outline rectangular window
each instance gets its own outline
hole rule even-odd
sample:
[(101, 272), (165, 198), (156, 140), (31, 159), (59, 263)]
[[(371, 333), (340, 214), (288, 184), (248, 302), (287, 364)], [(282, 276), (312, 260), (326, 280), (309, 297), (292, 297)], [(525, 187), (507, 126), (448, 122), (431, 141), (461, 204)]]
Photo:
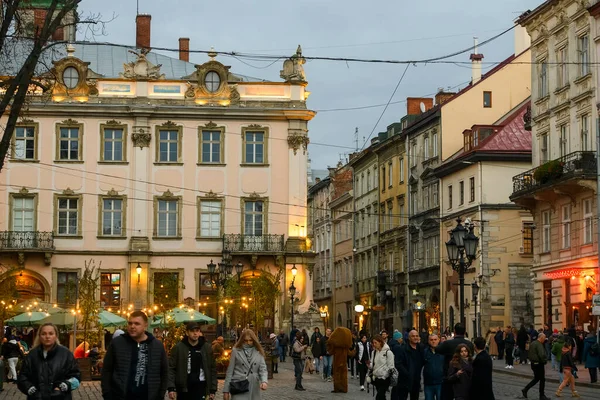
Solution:
[(459, 205), (463, 205), (464, 203), (464, 181), (460, 181), (459, 184)]
[(179, 295), (179, 272), (153, 272), (154, 292), (154, 304), (161, 304), (165, 302), (177, 303)]
[(439, 182), (438, 184), (437, 182), (432, 185), (432, 207), (438, 207), (439, 205)]
[(384, 166), (382, 167), (381, 176), (381, 180), (382, 180), (381, 184), (382, 192), (384, 192), (386, 187), (386, 167)]
[(568, 205), (562, 206), (562, 249), (566, 249), (571, 247), (571, 207), (569, 203)]
[(583, 151), (587, 151), (591, 150), (592, 147), (589, 138), (589, 114), (585, 114), (580, 117), (581, 142), (582, 150)]
[(264, 231), (264, 201), (244, 201), (244, 234), (252, 236), (262, 236)]
[(223, 132), (219, 130), (220, 131), (206, 130), (202, 130), (200, 134), (200, 163), (212, 163), (219, 164), (223, 162), (222, 158), (223, 150), (222, 142), (223, 136)]
[(565, 157), (568, 153), (567, 146), (568, 148), (568, 136), (567, 125), (565, 124), (560, 126), (560, 136), (559, 141), (560, 153), (560, 157)]
[(542, 237), (542, 252), (547, 253), (545, 252), (550, 252), (551, 248), (551, 215), (549, 210), (542, 212), (542, 222), (543, 226)]
[(266, 163), (265, 150), (265, 139), (266, 133), (263, 131), (245, 131), (244, 136), (244, 163), (253, 164), (261, 164)]
[(79, 127), (59, 127), (59, 142), (58, 144), (59, 148), (58, 159), (62, 161), (80, 161), (81, 151), (80, 147), (81, 142), (80, 131)]
[(14, 159), (25, 160), (35, 160), (37, 155), (36, 148), (36, 126), (17, 126), (14, 131), (13, 148), (12, 156)]
[(179, 130), (159, 130), (158, 147), (158, 157), (157, 162), (166, 163), (174, 163), (179, 162), (180, 146), (179, 140), (180, 138)]
[(594, 223), (593, 218), (593, 211), (592, 207), (593, 203), (591, 198), (583, 201), (583, 214), (584, 244), (588, 244), (592, 243), (593, 239), (593, 227)]
[(179, 236), (179, 201), (177, 200), (158, 199), (156, 202), (156, 217), (157, 221), (156, 226), (156, 237), (175, 237)]
[(101, 273), (100, 285), (101, 293), (100, 299), (102, 307), (114, 307), (116, 308), (121, 307), (121, 292), (120, 288), (121, 282), (121, 273)]
[(400, 183), (403, 183), (404, 181), (404, 158), (399, 158), (399, 175)]
[(429, 187), (427, 186), (422, 188), (423, 204), (423, 208), (426, 210), (430, 208), (429, 199)]
[(432, 155), (433, 157), (437, 157), (438, 155), (438, 135), (437, 133), (433, 133), (432, 136), (432, 148), (433, 146)]
[(11, 230), (17, 232), (31, 232), (35, 231), (35, 218), (36, 214), (34, 197), (12, 197), (12, 223)]
[(431, 239), (425, 239), (424, 242), (424, 253), (425, 251), (424, 260), (424, 264), (426, 267), (430, 265), (431, 259)]
[(474, 202), (475, 200), (475, 179), (474, 177), (470, 177), (469, 181), (470, 189), (470, 202)]
[(57, 200), (57, 231), (58, 235), (62, 235), (77, 236), (79, 233), (79, 226), (80, 198), (65, 198), (59, 197)]
[(56, 297), (56, 302), (60, 305), (71, 305), (76, 303), (77, 299), (77, 290), (78, 272), (57, 272)]
[(424, 161), (428, 160), (429, 158), (429, 137), (425, 137), (424, 140)]
[(483, 107), (486, 108), (491, 108), (492, 106), (492, 92), (490, 91), (484, 91), (483, 94)]
[(539, 97), (542, 98), (547, 96), (548, 94), (548, 79), (547, 75), (548, 69), (548, 65), (546, 60), (544, 60), (540, 62), (539, 67)]
[(123, 228), (124, 210), (124, 203), (123, 199), (111, 198), (101, 198), (102, 210), (102, 236), (123, 236), (125, 233)]
[(541, 135), (540, 136), (540, 164), (545, 164), (548, 160), (548, 144), (549, 146), (548, 139), (548, 134), (546, 133)]
[(399, 225), (402, 226), (406, 225), (407, 221), (407, 218), (405, 214), (405, 206), (403, 200), (399, 200), (398, 209), (399, 207)]
[(578, 38), (578, 61), (580, 69), (580, 76), (584, 76), (590, 73), (589, 56), (589, 37), (587, 34)]
[(222, 217), (222, 201), (218, 200), (199, 200), (200, 204), (199, 211), (200, 209), (199, 228), (199, 237), (208, 237), (217, 238), (221, 237)]
[(556, 55), (557, 59), (557, 70), (558, 88), (561, 88), (565, 86), (569, 83), (568, 74), (568, 47), (564, 47), (558, 50)]
[(413, 191), (412, 193), (411, 191), (411, 214), (415, 215), (418, 211), (418, 204), (417, 191)]
[(125, 137), (123, 128), (118, 128), (106, 127), (102, 129), (102, 141), (103, 139), (102, 147), (103, 151), (101, 161), (109, 161), (120, 162), (125, 161), (124, 146), (125, 148)]
[(533, 255), (533, 232), (534, 224), (531, 222), (524, 222), (523, 224), (522, 237), (523, 249), (522, 253), (524, 254)]
[(451, 209), (453, 206), (453, 194), (452, 185), (449, 185), (448, 188), (448, 209)]
[(390, 162), (388, 165), (388, 184), (390, 188), (393, 186), (393, 164)]
[(411, 152), (412, 160), (412, 167), (416, 166), (417, 164), (417, 146), (415, 142), (414, 144), (412, 144)]
[(367, 171), (366, 186), (367, 184), (367, 191), (370, 191), (371, 189), (371, 176), (370, 171)]

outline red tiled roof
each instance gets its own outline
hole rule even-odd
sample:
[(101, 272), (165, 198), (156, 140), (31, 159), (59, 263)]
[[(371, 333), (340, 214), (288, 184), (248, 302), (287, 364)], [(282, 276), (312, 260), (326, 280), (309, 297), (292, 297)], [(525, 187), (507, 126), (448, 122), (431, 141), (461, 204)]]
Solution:
[(531, 152), (532, 148), (532, 138), (531, 131), (525, 130), (523, 118), (531, 102), (528, 101), (506, 118), (503, 122), (503, 126), (500, 131), (494, 134), (478, 147), (474, 151), (526, 152)]

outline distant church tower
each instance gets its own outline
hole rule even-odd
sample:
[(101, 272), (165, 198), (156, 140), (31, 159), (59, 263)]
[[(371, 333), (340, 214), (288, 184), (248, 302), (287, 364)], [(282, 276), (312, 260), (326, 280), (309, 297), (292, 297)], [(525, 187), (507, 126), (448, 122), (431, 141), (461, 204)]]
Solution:
[[(43, 27), (46, 16), (52, 0), (28, 0), (22, 2), (23, 5), (19, 11), (19, 24), (16, 28), (17, 34), (28, 37), (33, 37)], [(76, 10), (68, 12), (63, 21), (66, 26), (57, 29), (52, 36), (51, 40), (60, 41), (66, 40), (69, 41), (75, 41), (76, 37), (76, 27), (74, 24), (76, 17)]]

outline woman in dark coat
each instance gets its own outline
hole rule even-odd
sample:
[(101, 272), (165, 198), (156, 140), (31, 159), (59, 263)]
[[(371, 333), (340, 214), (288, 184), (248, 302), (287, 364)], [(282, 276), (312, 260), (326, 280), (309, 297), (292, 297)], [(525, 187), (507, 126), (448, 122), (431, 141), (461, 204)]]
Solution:
[(520, 364), (527, 364), (527, 350), (526, 348), (529, 341), (529, 335), (527, 331), (522, 324), (518, 332), (516, 340), (519, 351), (519, 356)]
[(321, 340), (323, 336), (316, 336), (311, 348), (312, 355), (315, 363), (315, 369), (317, 374), (320, 373), (321, 368), (321, 359), (320, 359), (323, 354), (323, 345)]
[(464, 344), (459, 344), (457, 347), (449, 366), (448, 373), (448, 380), (452, 385), (455, 400), (469, 400), (470, 396), (472, 373), (473, 373), (472, 362), (472, 358), (468, 347)]
[(584, 341), (583, 360), (585, 364), (585, 368), (588, 369), (590, 376), (590, 383), (596, 383), (598, 379), (597, 376), (597, 371), (600, 366), (600, 354), (592, 354), (591, 347), (597, 342), (597, 338), (592, 331), (590, 332)]
[(55, 325), (47, 323), (41, 326), (36, 337), (33, 348), (25, 358), (18, 379), (18, 387), (21, 392), (27, 395), (27, 400), (70, 400), (72, 391), (79, 387), (80, 373), (72, 353), (66, 347), (59, 345), (58, 330)]

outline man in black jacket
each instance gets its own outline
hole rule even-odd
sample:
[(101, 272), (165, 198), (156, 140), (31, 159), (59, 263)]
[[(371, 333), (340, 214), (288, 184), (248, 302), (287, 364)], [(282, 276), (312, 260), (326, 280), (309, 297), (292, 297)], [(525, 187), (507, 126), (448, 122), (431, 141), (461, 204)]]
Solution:
[(422, 371), (424, 364), (424, 347), (420, 342), (420, 337), (417, 330), (411, 330), (409, 333), (408, 342), (404, 346), (409, 363), (410, 389), (410, 400), (418, 400), (421, 387), (420, 383), (421, 379)]
[(471, 381), (472, 383), (470, 394), (472, 399), (483, 400), (495, 400), (492, 385), (492, 377), (493, 363), (491, 358), (485, 349), (486, 342), (483, 337), (478, 337), (474, 339), (475, 351), (476, 355), (473, 361), (473, 372)]
[(128, 326), (128, 332), (113, 339), (105, 355), (101, 378), (102, 395), (105, 400), (163, 400), (166, 391), (168, 380), (168, 361), (163, 344), (147, 331), (148, 321), (146, 314), (140, 311), (135, 311), (129, 315)]
[(502, 327), (498, 327), (497, 331), (493, 339), (496, 343), (498, 347), (498, 360), (503, 360), (504, 358), (504, 352), (505, 348), (504, 341), (504, 330)]
[(410, 388), (410, 378), (409, 367), (410, 367), (406, 352), (404, 348), (402, 332), (394, 332), (392, 339), (391, 349), (394, 355), (394, 359), (395, 367), (398, 372), (398, 382), (397, 386), (393, 387), (391, 393), (391, 400), (407, 400)]
[[(454, 327), (454, 338), (443, 342), (437, 347), (436, 352), (444, 355), (444, 376), (448, 376), (448, 368), (451, 360), (459, 344), (465, 344), (469, 348), (470, 354), (473, 354), (473, 345), (469, 340), (464, 337), (465, 333), (465, 328), (463, 324), (457, 323)], [(450, 400), (454, 398), (453, 394), (452, 383), (445, 381), (442, 388), (442, 400)]]
[(186, 327), (186, 336), (172, 349), (169, 360), (169, 379), (168, 390), (170, 399), (189, 400), (197, 400), (214, 399), (217, 388), (217, 378), (216, 365), (211, 345), (207, 343), (198, 323), (194, 322), (189, 322)]

